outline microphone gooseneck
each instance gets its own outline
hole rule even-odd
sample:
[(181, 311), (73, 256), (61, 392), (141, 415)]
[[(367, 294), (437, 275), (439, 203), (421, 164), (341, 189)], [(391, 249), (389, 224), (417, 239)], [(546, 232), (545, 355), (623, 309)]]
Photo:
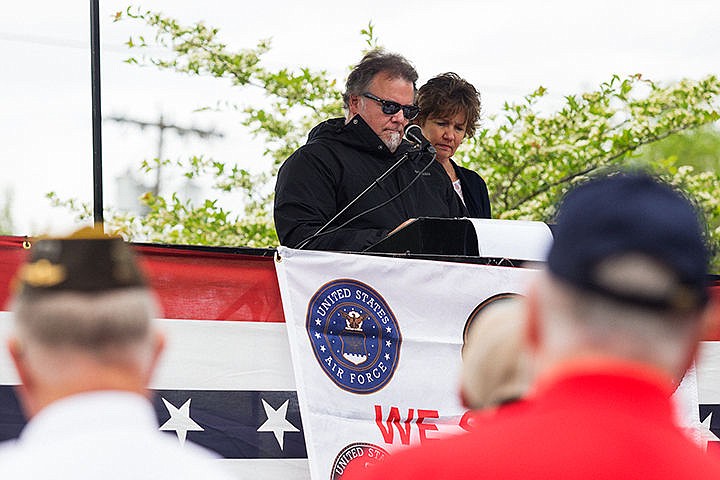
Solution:
[(416, 171), (416, 175), (413, 178), (404, 188), (387, 200), (361, 212), (347, 220), (337, 227), (328, 230), (328, 227), (352, 205), (369, 191), (394, 170), (407, 158), (410, 153), (423, 154), (422, 150), (411, 150), (407, 152), (387, 171), (372, 183), (345, 207), (313, 234), (298, 244), (297, 249), (302, 249), (311, 241), (319, 237), (334, 233), (362, 216), (372, 212), (390, 203), (407, 191), (424, 173), (435, 161), (436, 156), (433, 147), (433, 151), (427, 150), (430, 155), (430, 159), (420, 171)]
[[(417, 152), (417, 150), (411, 150), (406, 152), (392, 165), (351, 201), (342, 209), (329, 220), (319, 229), (313, 234), (301, 241), (295, 248), (298, 249), (302, 249), (310, 242), (316, 238), (338, 230), (338, 229), (350, 222), (345, 223), (336, 229), (326, 231), (330, 225), (353, 205), (364, 196), (393, 172), (403, 163), (409, 158), (409, 154)], [(363, 215), (367, 213), (367, 211), (360, 214)], [(352, 219), (353, 221), (357, 216)]]

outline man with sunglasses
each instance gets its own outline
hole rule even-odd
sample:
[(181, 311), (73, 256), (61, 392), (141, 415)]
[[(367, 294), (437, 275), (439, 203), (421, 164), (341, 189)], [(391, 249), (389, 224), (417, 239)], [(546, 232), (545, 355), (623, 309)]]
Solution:
[[(404, 127), (420, 113), (414, 102), (418, 75), (414, 68), (404, 57), (375, 49), (366, 55), (349, 75), (343, 97), (347, 117), (331, 119), (318, 125), (310, 132), (307, 143), (291, 155), (280, 168), (275, 191), (274, 219), (280, 243), (285, 246), (327, 250), (361, 251), (376, 243), (409, 219), (419, 217), (464, 217), (466, 213), (443, 170), (429, 155), (411, 152), (400, 166), (359, 199), (345, 212), (325, 227), (325, 225), (414, 146), (403, 139)], [(315, 235), (324, 226), (323, 234)]]

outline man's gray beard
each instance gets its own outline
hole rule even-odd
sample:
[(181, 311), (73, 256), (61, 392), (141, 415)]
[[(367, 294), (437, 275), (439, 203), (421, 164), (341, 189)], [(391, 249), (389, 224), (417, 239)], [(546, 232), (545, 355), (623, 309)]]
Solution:
[(388, 138), (383, 138), (383, 141), (389, 150), (394, 153), (395, 151), (400, 145), (402, 141), (402, 134), (399, 132), (392, 132)]

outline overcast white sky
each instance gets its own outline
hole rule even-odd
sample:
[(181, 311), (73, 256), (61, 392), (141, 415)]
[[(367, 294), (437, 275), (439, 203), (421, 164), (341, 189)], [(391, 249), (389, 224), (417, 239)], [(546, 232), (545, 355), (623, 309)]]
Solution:
[[(358, 60), (364, 44), (359, 32), (371, 19), (384, 47), (406, 55), (417, 67), (421, 83), (437, 73), (453, 70), (470, 81), (482, 92), (486, 116), (497, 112), (504, 101), (517, 99), (543, 84), (555, 98), (591, 88), (617, 74), (641, 73), (652, 80), (671, 81), (684, 77), (697, 78), (710, 73), (720, 74), (720, 0), (655, 1), (645, 0), (565, 1), (498, 0), (393, 2), (386, 0), (367, 0), (359, 2), (276, 0), (266, 2), (151, 0), (132, 4), (166, 13), (186, 23), (201, 20), (220, 29), (223, 40), (235, 48), (253, 47), (259, 39), (272, 38), (273, 48), (266, 58), (274, 66), (306, 66), (326, 70), (343, 82), (348, 66)], [(1, 151), (0, 204), (6, 191), (12, 191), (16, 235), (67, 231), (74, 227), (70, 216), (65, 211), (51, 208), (44, 194), (54, 190), (62, 197), (92, 202), (92, 157), (89, 8), (88, 0), (4, 2), (0, 19), (0, 147)], [(139, 25), (129, 22), (112, 23), (112, 14), (130, 3), (101, 1), (102, 75), (102, 113), (155, 121), (162, 112), (167, 120), (181, 125), (217, 129), (225, 134), (222, 140), (200, 141), (168, 133), (164, 153), (171, 159), (205, 152), (217, 159), (259, 169), (266, 164), (260, 157), (262, 146), (250, 140), (233, 114), (193, 113), (194, 109), (228, 98), (251, 102), (222, 81), (190, 77), (127, 65), (121, 61), (129, 55), (123, 45), (129, 35), (138, 32)], [(156, 155), (157, 131), (104, 122), (103, 139), (105, 206), (112, 206), (116, 200), (115, 178)]]

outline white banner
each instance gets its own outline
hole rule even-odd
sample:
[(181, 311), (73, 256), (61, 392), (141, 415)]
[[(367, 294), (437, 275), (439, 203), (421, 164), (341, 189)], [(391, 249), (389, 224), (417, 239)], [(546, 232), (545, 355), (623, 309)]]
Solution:
[(488, 299), (502, 293), (524, 293), (528, 279), (537, 271), (528, 269), (296, 250), (279, 247), (276, 265), (291, 348), (311, 475), (314, 480), (341, 478), (346, 465), (355, 459), (370, 464), (394, 449), (430, 441), (443, 435), (461, 432), (464, 410), (459, 401), (458, 385), (464, 329), (473, 310)]
[[(152, 383), (155, 393), (154, 404), (161, 430), (177, 437), (181, 444), (186, 440), (213, 450), (223, 457), (222, 461), (239, 479), (268, 480), (309, 478), (300, 412), (298, 408), (285, 325), (280, 323), (186, 320), (160, 320), (159, 324), (167, 336), (167, 345)], [(19, 382), (5, 347), (0, 349), (0, 408), (5, 436), (10, 423), (18, 422), (12, 429), (18, 433), (24, 423), (11, 387)], [(11, 327), (11, 313), (0, 311), (0, 342), (4, 346)]]

